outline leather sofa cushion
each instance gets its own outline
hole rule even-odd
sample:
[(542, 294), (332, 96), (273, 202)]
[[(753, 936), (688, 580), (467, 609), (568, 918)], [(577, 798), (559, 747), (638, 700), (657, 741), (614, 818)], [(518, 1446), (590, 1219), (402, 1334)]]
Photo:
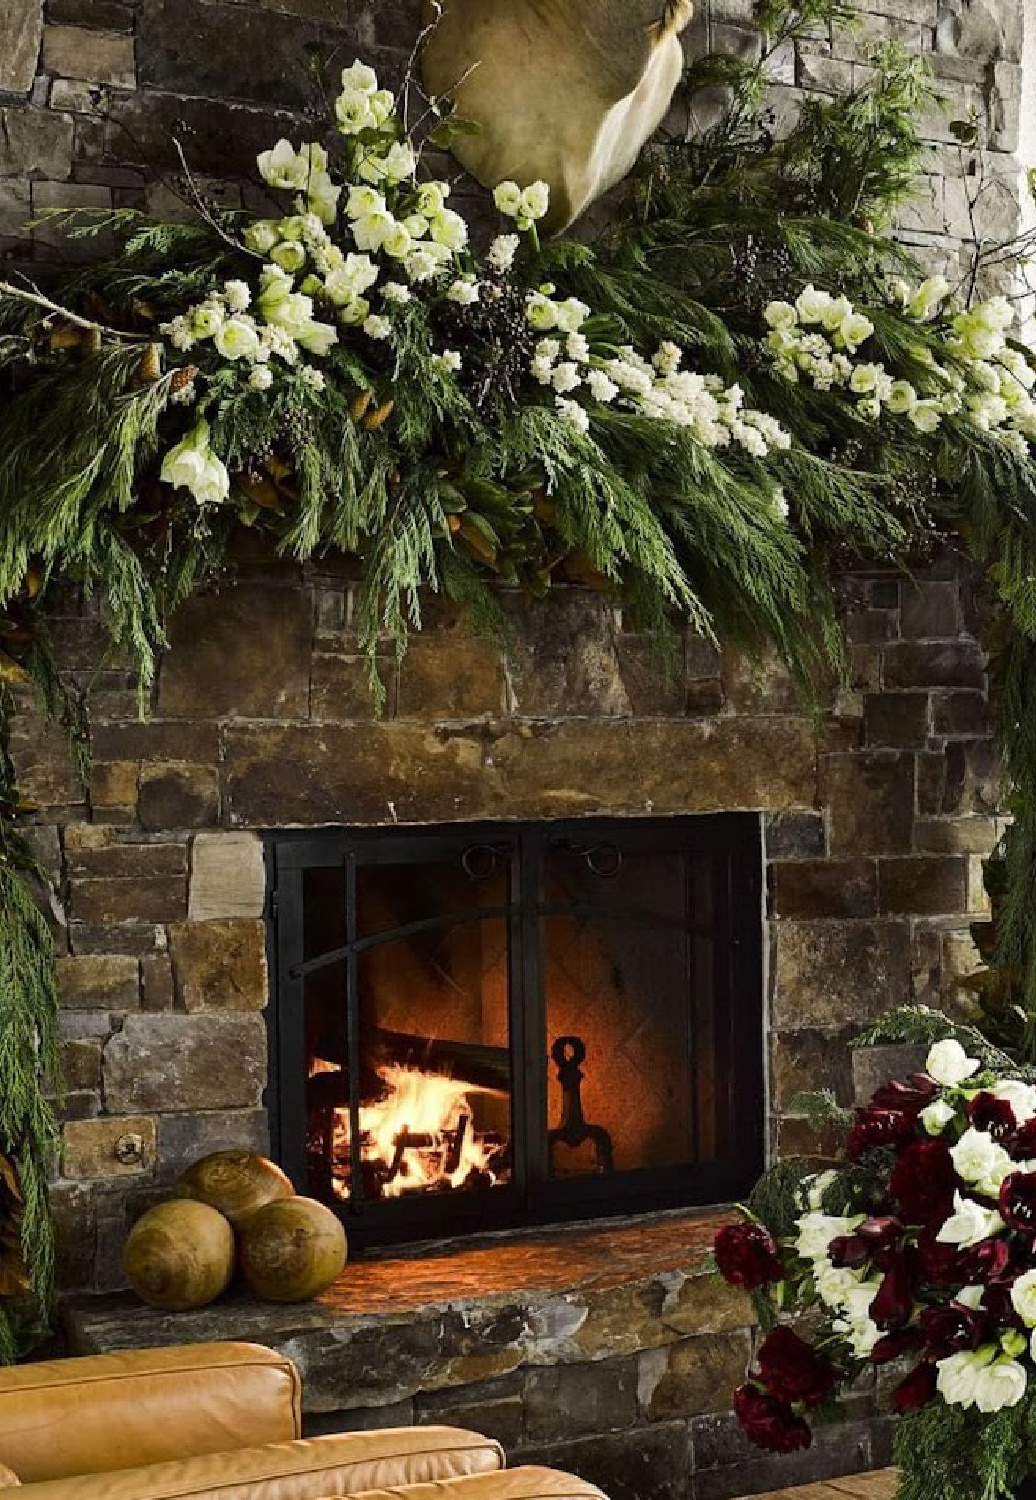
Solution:
[[(331, 1435), (295, 1442), (268, 1445), (113, 1472), (103, 1477), (103, 1500), (234, 1500), (321, 1500), (352, 1495), (359, 1490), (390, 1489), (449, 1478), (491, 1475), (503, 1466), (503, 1454), (498, 1444), (471, 1432), (441, 1427), (416, 1427), (359, 1433)], [(85, 1476), (54, 1480), (26, 1487), (26, 1500), (98, 1500), (102, 1492), (96, 1477)]]
[(538, 1466), (529, 1465), (491, 1474), (457, 1477), (405, 1487), (395, 1486), (353, 1495), (350, 1500), (607, 1500), (601, 1491), (592, 1484), (566, 1472)]
[(17, 1475), (9, 1468), (0, 1463), (0, 1490), (20, 1485), (20, 1481)]
[(268, 1442), (282, 1442), (298, 1437), (301, 1421), (301, 1386), (293, 1364), (275, 1351), (257, 1345), (226, 1342), (121, 1353), (23, 1365), (0, 1370), (0, 1461), (16, 1473), (23, 1484), (130, 1468)]

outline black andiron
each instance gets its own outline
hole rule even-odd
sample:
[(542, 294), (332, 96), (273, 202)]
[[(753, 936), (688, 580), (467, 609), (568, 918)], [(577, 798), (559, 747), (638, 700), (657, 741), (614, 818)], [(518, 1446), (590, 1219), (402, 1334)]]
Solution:
[(613, 1172), (613, 1152), (611, 1136), (603, 1127), (587, 1123), (584, 1115), (581, 1096), (581, 1086), (584, 1076), (581, 1070), (587, 1051), (584, 1042), (577, 1036), (566, 1035), (558, 1038), (552, 1046), (551, 1057), (557, 1067), (557, 1076), (563, 1091), (561, 1124), (548, 1132), (548, 1143), (552, 1168), (556, 1146), (562, 1143), (572, 1148), (577, 1148), (589, 1140), (593, 1144), (595, 1155), (595, 1171), (600, 1174)]

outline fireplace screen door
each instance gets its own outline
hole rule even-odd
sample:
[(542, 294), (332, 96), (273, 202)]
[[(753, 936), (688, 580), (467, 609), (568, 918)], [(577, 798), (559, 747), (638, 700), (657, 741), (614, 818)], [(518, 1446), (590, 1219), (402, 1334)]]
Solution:
[(271, 952), (278, 983), (270, 1018), (273, 1125), (278, 1156), (298, 1188), (339, 1210), (358, 1245), (728, 1200), (747, 1190), (762, 1165), (764, 1122), (762, 983), (761, 835), (757, 816), (736, 816), (317, 832), (270, 836)]

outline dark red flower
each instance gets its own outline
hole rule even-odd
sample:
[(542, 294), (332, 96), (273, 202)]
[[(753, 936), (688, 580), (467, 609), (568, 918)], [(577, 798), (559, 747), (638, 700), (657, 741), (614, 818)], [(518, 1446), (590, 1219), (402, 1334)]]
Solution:
[(880, 1329), (887, 1331), (903, 1326), (910, 1318), (914, 1306), (910, 1278), (905, 1257), (901, 1252), (891, 1260), (880, 1287), (870, 1306), (870, 1316)]
[(870, 1260), (870, 1250), (862, 1238), (856, 1234), (835, 1237), (828, 1245), (827, 1254), (833, 1266), (839, 1269), (845, 1268), (858, 1269)]
[(871, 1351), (870, 1358), (873, 1363), (880, 1365), (899, 1358), (904, 1354), (920, 1348), (923, 1342), (920, 1332), (915, 1328), (906, 1328), (887, 1334), (878, 1340)]
[(890, 1109), (909, 1114), (916, 1118), (922, 1109), (927, 1106), (938, 1091), (938, 1085), (927, 1074), (912, 1074), (906, 1083), (891, 1080), (876, 1091), (870, 1101), (870, 1106), (885, 1109)]
[(834, 1389), (837, 1377), (834, 1367), (791, 1329), (783, 1326), (772, 1329), (759, 1349), (758, 1362), (762, 1380), (774, 1396), (789, 1403), (800, 1402), (807, 1406), (818, 1405)]
[(714, 1242), (714, 1252), (717, 1268), (728, 1283), (750, 1291), (767, 1284), (782, 1280), (785, 1274), (773, 1236), (762, 1225), (744, 1222), (725, 1226), (717, 1232)]
[(925, 1308), (919, 1317), (918, 1326), (927, 1348), (929, 1359), (941, 1360), (956, 1352), (977, 1349), (989, 1331), (990, 1321), (987, 1314), (971, 1309), (955, 1300), (945, 1304)]
[(937, 1371), (935, 1365), (926, 1361), (921, 1363), (891, 1392), (890, 1401), (893, 1411), (901, 1414), (918, 1410), (934, 1397), (936, 1390)]
[(812, 1433), (807, 1423), (795, 1414), (790, 1405), (767, 1394), (754, 1385), (748, 1384), (737, 1388), (733, 1396), (734, 1410), (739, 1424), (751, 1441), (764, 1448), (777, 1453), (787, 1453), (811, 1447)]
[(1003, 1277), (1011, 1264), (1011, 1247), (1004, 1238), (992, 1238), (980, 1242), (960, 1253), (959, 1268), (963, 1281), (967, 1283), (990, 1283)]
[(898, 1203), (904, 1222), (917, 1225), (942, 1224), (952, 1210), (956, 1174), (949, 1148), (944, 1142), (935, 1140), (918, 1140), (909, 1145), (903, 1152), (893, 1170), (890, 1181), (890, 1192)]
[(888, 1148), (898, 1151), (914, 1140), (916, 1125), (916, 1114), (898, 1109), (885, 1109), (868, 1106), (855, 1109), (855, 1121), (847, 1141), (846, 1149), (849, 1160), (858, 1161), (873, 1150)]
[(863, 1222), (855, 1232), (869, 1249), (871, 1261), (881, 1270), (887, 1270), (894, 1256), (898, 1251), (903, 1237), (903, 1226), (897, 1218), (887, 1216), (871, 1218)]
[(918, 1279), (938, 1288), (957, 1287), (969, 1280), (962, 1265), (963, 1257), (956, 1245), (939, 1242), (936, 1237), (940, 1224), (932, 1224), (921, 1233), (913, 1253)]
[(1006, 1100), (998, 1098), (988, 1091), (983, 1091), (972, 1097), (967, 1106), (967, 1114), (970, 1122), (975, 1129), (988, 1133), (991, 1137), (999, 1142), (1005, 1140), (1016, 1128), (1016, 1118), (1010, 1103)]
[(1005, 1222), (1010, 1228), (1036, 1232), (1036, 1172), (1010, 1174), (1001, 1185), (999, 1197), (999, 1211)]
[(985, 1286), (982, 1297), (982, 1308), (989, 1313), (991, 1319), (998, 1328), (1011, 1327), (1024, 1328), (1023, 1321), (1015, 1309), (1011, 1297), (1013, 1278), (1008, 1280), (996, 1280)]
[(1006, 1148), (1013, 1159), (1020, 1161), (1025, 1161), (1036, 1157), (1036, 1116), (1018, 1128), (1014, 1135), (1005, 1144)]

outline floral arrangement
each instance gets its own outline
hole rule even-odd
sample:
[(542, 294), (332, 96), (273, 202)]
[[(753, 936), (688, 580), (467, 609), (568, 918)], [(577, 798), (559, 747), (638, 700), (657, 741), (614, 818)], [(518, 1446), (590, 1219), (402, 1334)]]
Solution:
[(755, 1294), (765, 1331), (747, 1380), (734, 1394), (735, 1413), (750, 1440), (782, 1454), (811, 1445), (810, 1419), (867, 1371), (877, 1371), (891, 1411), (911, 1417), (900, 1427), (896, 1456), (904, 1471), (902, 1495), (910, 1500), (990, 1500), (1013, 1493), (1036, 1459), (1036, 1084), (990, 1068), (951, 1035), (931, 1045), (923, 1072), (880, 1088), (853, 1116), (846, 1135), (844, 1165), (819, 1172), (795, 1163), (780, 1164), (762, 1183), (741, 1222), (720, 1229), (714, 1246), (717, 1269), (729, 1283)]

